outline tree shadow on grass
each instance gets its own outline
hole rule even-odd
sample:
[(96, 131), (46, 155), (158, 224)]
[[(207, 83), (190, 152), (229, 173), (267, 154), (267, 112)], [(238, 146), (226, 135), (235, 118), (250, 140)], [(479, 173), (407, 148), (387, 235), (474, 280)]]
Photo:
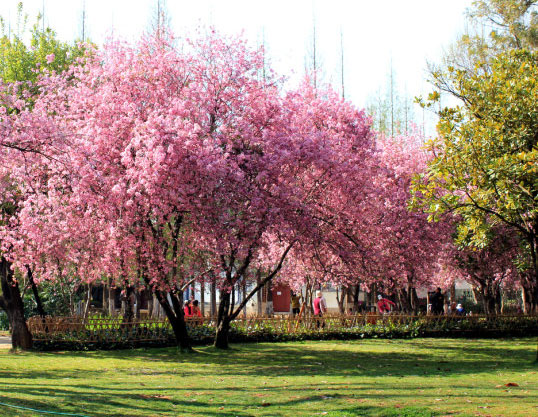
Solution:
[[(535, 348), (530, 340), (527, 347), (518, 346), (516, 350), (509, 346), (478, 346), (467, 343), (439, 343), (432, 339), (420, 342), (416, 341), (407, 341), (403, 352), (399, 343), (388, 341), (383, 343), (384, 351), (373, 351), (371, 345), (363, 346), (359, 343), (351, 344), (330, 342), (277, 344), (251, 344), (239, 345), (233, 350), (221, 351), (211, 347), (198, 348), (196, 354), (181, 354), (176, 348), (161, 348), (107, 351), (81, 352), (41, 353), (42, 357), (60, 357), (76, 361), (83, 360), (112, 360), (122, 371), (135, 376), (147, 373), (158, 376), (177, 375), (187, 376), (204, 374), (205, 370), (211, 371), (213, 366), (217, 366), (219, 375), (225, 376), (238, 375), (246, 376), (257, 375), (290, 376), (304, 375), (331, 376), (395, 376), (462, 375), (481, 372), (485, 369), (493, 368), (505, 371), (523, 371), (537, 368), (532, 362), (535, 357)], [(22, 377), (24, 373), (29, 372), (28, 377), (55, 377), (59, 371), (20, 371), (11, 378)], [(137, 368), (124, 368), (122, 360), (132, 365), (132, 359), (140, 363)], [(178, 364), (179, 368), (169, 369), (172, 364)], [(0, 378), (9, 376), (0, 371)]]
[[(379, 403), (386, 403), (396, 396), (403, 403), (416, 398), (416, 390), (410, 389), (405, 393), (398, 387), (383, 390), (377, 383), (333, 383), (326, 387), (315, 384), (265, 385), (262, 391), (260, 387), (247, 386), (240, 388), (227, 386), (211, 389), (204, 388), (206, 396), (193, 398), (190, 393), (198, 387), (182, 387), (179, 379), (177, 387), (169, 387), (164, 391), (156, 387), (149, 389), (117, 386), (107, 389), (97, 385), (82, 384), (55, 386), (53, 381), (38, 383), (13, 383), (0, 388), (0, 401), (50, 411), (79, 413), (94, 417), (115, 416), (144, 416), (201, 415), (200, 410), (207, 416), (236, 416), (243, 417), (255, 415), (280, 416), (283, 410), (286, 415), (292, 410), (296, 410), (296, 415), (313, 415), (301, 413), (312, 409), (312, 404), (320, 410), (327, 409), (327, 402), (352, 400), (368, 398)], [(433, 414), (425, 408), (418, 414), (402, 414), (400, 409), (394, 413), (386, 408), (377, 406), (350, 406), (341, 409), (341, 414), (328, 414), (341, 417), (361, 415), (366, 416), (429, 416)], [(255, 395), (260, 392), (271, 392), (273, 400), (265, 404)], [(434, 391), (420, 394), (423, 402), (431, 402), (439, 394)], [(492, 391), (491, 395), (477, 394), (479, 399), (499, 397), (503, 396), (500, 392)], [(240, 399), (231, 399), (225, 395), (231, 390), (240, 391)], [(47, 402), (41, 398), (50, 390), (53, 401)], [(465, 398), (476, 397), (470, 385)], [(23, 403), (15, 399), (21, 396), (27, 399)], [(229, 412), (215, 411), (220, 409), (233, 410)]]
[[(284, 399), (284, 387), (274, 388), (282, 391), (277, 400), (270, 403), (254, 402), (245, 406), (245, 402), (233, 401), (218, 401), (198, 400), (194, 403), (189, 401), (167, 398), (153, 398), (149, 396), (141, 402), (138, 394), (109, 391), (98, 393), (82, 393), (64, 388), (55, 394), (54, 403), (36, 399), (22, 402), (10, 398), (5, 394), (0, 395), (0, 401), (46, 411), (67, 412), (82, 414), (94, 417), (117, 416), (127, 417), (157, 415), (162, 416), (199, 416), (202, 408), (204, 416), (230, 416), (243, 417), (256, 415), (265, 416), (274, 416), (289, 415), (290, 410), (294, 410), (297, 415), (313, 415), (312, 403), (317, 410), (331, 409), (327, 405), (327, 401), (350, 399), (351, 392), (341, 394), (335, 393), (326, 393), (315, 395), (304, 395), (300, 398)], [(434, 415), (426, 408), (414, 408), (406, 407), (396, 410), (380, 406), (350, 406), (341, 407), (338, 412), (332, 411), (326, 414), (334, 417), (359, 416), (430, 416)], [(18, 385), (16, 393), (32, 396), (42, 394), (43, 390), (35, 389), (21, 389)], [(370, 395), (370, 399), (387, 400), (387, 395)], [(19, 415), (2, 413), (3, 409), (0, 405), (0, 414), (4, 416)], [(303, 392), (304, 388), (297, 387), (298, 392)], [(218, 393), (214, 398), (219, 398)]]
[[(18, 366), (11, 369), (0, 369), (0, 401), (17, 404), (16, 398), (27, 398), (21, 405), (44, 410), (85, 414), (96, 417), (113, 416), (186, 415), (200, 415), (200, 409), (206, 409), (208, 416), (244, 416), (258, 415), (277, 416), (282, 415), (278, 408), (299, 409), (313, 402), (323, 405), (325, 401), (335, 401), (359, 395), (382, 402), (397, 397), (416, 399), (415, 387), (401, 388), (397, 382), (408, 376), (429, 377), (482, 373), (492, 366), (495, 370), (523, 372), (537, 369), (527, 360), (535, 354), (532, 340), (515, 349), (507, 345), (490, 347), (452, 341), (445, 342), (428, 339), (423, 341), (406, 341), (404, 345), (382, 340), (382, 351), (376, 351), (374, 344), (326, 342), (305, 343), (236, 345), (235, 349), (223, 352), (210, 347), (198, 348), (198, 354), (180, 354), (175, 348), (119, 351), (39, 353), (48, 363), (52, 359), (73, 361), (74, 365), (66, 369), (33, 369)], [(383, 414), (384, 407), (351, 407), (338, 416), (353, 415), (376, 416), (401, 414)], [(134, 387), (133, 382), (144, 378), (155, 380), (178, 378), (176, 382), (162, 390), (157, 387)], [(129, 380), (126, 386), (96, 383), (97, 379), (106, 380), (108, 373), (120, 373)], [(265, 407), (256, 395), (263, 389), (280, 399)], [(240, 377), (258, 377), (258, 386), (236, 386), (231, 382)], [(500, 392), (474, 393), (469, 385), (467, 392), (469, 397), (491, 398), (503, 396)], [(225, 394), (231, 391), (251, 399), (246, 407), (244, 400), (224, 402)], [(186, 387), (181, 377), (191, 377), (195, 381), (212, 379), (216, 382), (203, 388), (195, 382)], [(330, 382), (327, 387), (320, 385), (320, 378), (337, 377), (345, 378), (348, 382)], [(280, 383), (288, 377), (303, 377), (301, 382), (275, 385), (275, 376)], [(369, 378), (392, 378), (378, 394), (380, 386)], [(189, 393), (198, 390), (209, 391), (208, 395), (190, 399)], [(88, 370), (75, 364), (95, 360), (95, 367)], [(49, 392), (55, 403), (43, 401), (43, 395)], [(424, 400), (432, 400), (436, 393), (423, 393)], [(25, 354), (12, 358), (23, 361), (34, 354)], [(530, 394), (526, 400), (538, 402), (538, 396)], [(303, 378), (312, 376), (312, 384)], [(223, 407), (223, 411), (212, 411)], [(265, 378), (267, 385), (262, 385)]]

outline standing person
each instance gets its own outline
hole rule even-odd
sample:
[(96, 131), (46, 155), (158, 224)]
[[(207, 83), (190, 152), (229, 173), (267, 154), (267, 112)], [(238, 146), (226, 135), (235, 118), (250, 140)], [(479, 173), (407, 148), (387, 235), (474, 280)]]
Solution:
[(386, 298), (383, 298), (382, 295), (378, 295), (378, 300), (377, 304), (378, 312), (381, 314), (385, 314), (390, 312), (392, 307), (396, 304), (390, 300)]
[(191, 302), (190, 300), (186, 300), (184, 306), (184, 317), (186, 318), (190, 318), (192, 315), (192, 309)]
[(192, 303), (191, 307), (191, 311), (192, 317), (196, 317), (198, 319), (194, 322), (197, 324), (202, 324), (202, 319), (201, 321), (202, 316), (201, 311), (199, 307), (199, 303), (198, 300), (193, 300)]
[(291, 303), (292, 313), (294, 317), (298, 315), (300, 311), (300, 299), (301, 297), (295, 293), (293, 290), (291, 293)]
[(432, 295), (431, 299), (432, 313), (435, 315), (439, 315), (443, 314), (444, 310), (444, 294), (442, 294), (441, 289), (439, 286), (436, 290), (436, 292)]
[[(327, 310), (325, 299), (324, 299), (321, 291), (317, 289), (316, 293), (316, 297), (313, 302), (314, 314), (315, 317), (319, 318), (323, 317), (323, 315)], [(321, 327), (325, 327), (325, 323), (318, 319), (316, 319), (316, 326), (318, 329), (321, 325)]]

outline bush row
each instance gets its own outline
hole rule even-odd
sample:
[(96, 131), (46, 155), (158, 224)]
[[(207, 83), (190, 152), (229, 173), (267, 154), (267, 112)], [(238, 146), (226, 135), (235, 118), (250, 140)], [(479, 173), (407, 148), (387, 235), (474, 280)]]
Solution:
[[(409, 323), (400, 323), (387, 320), (382, 323), (369, 323), (346, 328), (301, 328), (293, 332), (287, 332), (268, 323), (258, 323), (248, 327), (233, 325), (230, 334), (230, 343), (267, 342), (280, 342), (310, 340), (353, 340), (369, 338), (384, 338), (389, 339), (427, 337), (462, 337), (469, 338), (538, 336), (538, 317), (521, 316), (508, 318), (494, 317), (489, 319), (471, 320), (465, 318), (434, 321), (419, 319)], [(136, 340), (137, 330), (134, 326), (131, 330), (118, 332), (117, 337), (102, 341), (95, 341), (90, 330), (53, 335), (48, 341), (35, 341), (34, 348), (41, 351), (58, 350), (106, 350), (145, 347), (158, 347), (175, 346), (175, 340), (171, 330), (164, 334), (162, 329), (155, 330), (154, 340), (150, 335), (144, 340)], [(210, 325), (202, 325), (189, 328), (189, 332), (193, 345), (207, 345), (213, 343), (215, 328)]]

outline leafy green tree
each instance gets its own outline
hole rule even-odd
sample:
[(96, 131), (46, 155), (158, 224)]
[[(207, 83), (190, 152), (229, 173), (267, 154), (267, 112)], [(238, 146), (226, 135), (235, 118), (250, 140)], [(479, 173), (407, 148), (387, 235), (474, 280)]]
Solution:
[[(523, 243), (522, 255), (525, 260), (520, 265), (523, 286), (533, 310), (538, 306), (538, 144), (538, 53), (522, 50), (511, 50), (481, 63), (471, 72), (461, 69), (449, 68), (444, 77), (454, 89), (454, 95), (461, 98), (461, 105), (439, 111), (440, 120), (438, 126), (439, 138), (429, 144), (435, 156), (429, 165), (429, 171), (415, 182), (414, 204), (426, 207), (435, 219), (444, 212), (453, 212), (460, 220), (458, 231), (458, 241), (479, 248), (485, 247), (488, 243), (488, 232), (497, 225), (504, 225), (518, 235)], [(434, 100), (439, 96), (431, 95)]]
[[(21, 82), (21, 88), (31, 88), (39, 76), (44, 70), (60, 72), (64, 70), (79, 57), (83, 56), (85, 51), (74, 42), (70, 44), (57, 39), (56, 34), (50, 27), (41, 28), (39, 15), (36, 22), (28, 32), (27, 27), (28, 17), (23, 14), (22, 2), (18, 6), (17, 23), (15, 29), (6, 28), (6, 22), (0, 16), (0, 78), (5, 83)], [(29, 43), (24, 41), (28, 33), (30, 37)]]
[(448, 69), (453, 68), (464, 71), (470, 74), (476, 71), (490, 71), (489, 62), (500, 54), (512, 49), (524, 49), (532, 51), (538, 47), (538, 0), (475, 0), (467, 15), (467, 24), (464, 32), (448, 50), (443, 59), (441, 65), (429, 64), (430, 81), (434, 84), (437, 90), (462, 99), (447, 73)]

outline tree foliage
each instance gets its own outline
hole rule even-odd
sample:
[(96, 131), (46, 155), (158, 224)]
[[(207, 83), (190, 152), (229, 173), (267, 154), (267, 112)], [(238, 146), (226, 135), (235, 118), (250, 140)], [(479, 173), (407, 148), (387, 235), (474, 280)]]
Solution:
[(415, 191), (415, 203), (425, 205), (435, 219), (439, 214), (449, 211), (457, 215), (460, 220), (458, 231), (458, 243), (483, 248), (488, 244), (488, 232), (497, 225), (504, 225), (520, 236), (525, 243), (525, 250), (530, 257), (527, 266), (536, 272), (536, 257), (538, 222), (538, 66), (536, 53), (518, 50), (512, 50), (496, 57), (489, 62), (487, 71), (476, 71), (471, 74), (464, 70), (450, 69), (448, 75), (457, 96), (462, 98), (462, 104), (456, 107), (442, 109), (438, 126), (439, 138), (430, 142), (429, 146), (436, 156), (429, 165), (428, 172), (417, 181)]
[[(79, 48), (75, 43), (71, 44), (60, 41), (57, 37), (55, 31), (48, 27), (42, 28), (40, 24), (40, 16), (31, 28), (27, 29), (28, 16), (23, 13), (22, 3), (19, 2), (16, 28), (7, 27), (5, 22), (0, 16), (0, 79), (5, 83), (11, 83), (18, 82), (25, 89), (34, 85), (40, 75), (47, 71), (63, 72), (77, 57), (83, 56), (83, 48)], [(32, 88), (31, 92), (36, 93)]]

